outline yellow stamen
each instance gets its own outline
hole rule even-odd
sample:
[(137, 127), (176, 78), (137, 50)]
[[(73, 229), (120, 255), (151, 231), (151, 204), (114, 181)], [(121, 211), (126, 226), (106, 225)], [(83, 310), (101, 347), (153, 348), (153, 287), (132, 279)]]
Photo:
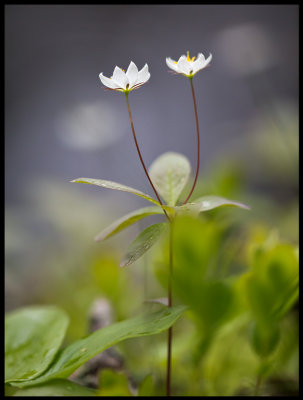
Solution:
[(193, 62), (194, 61), (196, 57), (194, 57), (190, 58), (189, 55), (189, 51), (187, 51), (187, 61), (189, 62)]

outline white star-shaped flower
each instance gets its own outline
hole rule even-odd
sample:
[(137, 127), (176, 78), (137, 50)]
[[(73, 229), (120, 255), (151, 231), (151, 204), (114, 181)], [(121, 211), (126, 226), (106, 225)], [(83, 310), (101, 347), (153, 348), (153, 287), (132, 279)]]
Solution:
[(206, 60), (202, 53), (198, 54), (197, 58), (195, 57), (189, 58), (189, 52), (187, 52), (187, 56), (183, 55), (180, 57), (178, 61), (174, 61), (169, 57), (166, 58), (166, 63), (168, 67), (172, 69), (176, 73), (184, 75), (190, 78), (194, 76), (197, 72), (203, 69), (208, 66), (212, 58), (212, 53)]
[(111, 78), (104, 76), (102, 72), (99, 75), (101, 82), (109, 89), (128, 93), (130, 91), (136, 89), (144, 84), (149, 80), (150, 76), (148, 69), (148, 65), (146, 63), (144, 66), (139, 72), (138, 69), (134, 62), (131, 61), (128, 68), (126, 72), (120, 68), (116, 66), (114, 70), (113, 74)]

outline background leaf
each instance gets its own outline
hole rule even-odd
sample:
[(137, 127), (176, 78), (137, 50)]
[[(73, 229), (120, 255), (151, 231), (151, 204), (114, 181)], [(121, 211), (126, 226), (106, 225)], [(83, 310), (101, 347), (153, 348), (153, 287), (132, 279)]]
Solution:
[(94, 332), (86, 337), (75, 342), (63, 350), (61, 352), (46, 373), (37, 379), (25, 382), (16, 383), (15, 386), (23, 387), (30, 386), (51, 380), (55, 378), (65, 378), (69, 376), (79, 367), (98, 354), (110, 347), (124, 340), (131, 338), (156, 334), (168, 329), (181, 315), (185, 310), (186, 306), (177, 306), (175, 307), (162, 309), (161, 311), (143, 315), (107, 326)]
[(96, 396), (96, 391), (80, 385), (66, 379), (53, 379), (55, 380), (46, 383), (29, 388), (20, 389), (15, 392), (12, 396), (23, 397), (33, 397), (56, 396), (81, 396), (85, 397), (90, 396)]
[(56, 396), (79, 396), (83, 397), (92, 396), (96, 396), (96, 391), (80, 385), (68, 380), (64, 379), (57, 379), (46, 383), (38, 385), (33, 387), (20, 389), (15, 392), (12, 396), (23, 397), (33, 397)]
[(53, 360), (63, 340), (68, 324), (68, 318), (65, 312), (53, 306), (36, 307), (32, 306), (12, 312), (5, 318), (5, 378), (6, 382), (27, 380), (35, 378), (44, 372)]
[(133, 224), (141, 219), (154, 214), (164, 214), (163, 210), (159, 207), (145, 207), (147, 208), (142, 208), (134, 211), (122, 217), (114, 222), (95, 237), (95, 241), (101, 241), (106, 239), (116, 234), (122, 230)]
[(105, 397), (114, 396), (122, 397), (123, 396), (132, 396), (129, 388), (130, 384), (125, 371), (116, 371), (109, 369), (103, 369), (100, 374), (99, 381), (99, 388), (97, 392), (97, 396)]
[(283, 243), (279, 243), (268, 249), (264, 246), (256, 248), (253, 257), (253, 263), (252, 270), (242, 276), (243, 290), (250, 309), (254, 317), (260, 326), (270, 329), (275, 321), (280, 319), (298, 299), (299, 269), (298, 260), (292, 245)]
[(131, 244), (128, 249), (127, 253), (120, 264), (121, 267), (127, 266), (131, 264), (141, 257), (158, 239), (163, 232), (165, 228), (167, 228), (168, 223), (159, 223), (150, 226), (141, 232), (135, 240)]
[(143, 379), (139, 386), (138, 392), (138, 396), (153, 396), (154, 394), (154, 380), (152, 375), (150, 374)]
[(70, 182), (75, 183), (81, 183), (90, 184), (98, 186), (105, 188), (122, 191), (131, 193), (143, 198), (155, 204), (160, 205), (160, 203), (152, 198), (148, 195), (138, 190), (119, 183), (114, 182), (105, 180), (89, 178), (78, 178)]
[(179, 198), (180, 195), (186, 184), (189, 177), (191, 168), (188, 159), (184, 155), (173, 152), (167, 152), (158, 157), (151, 165), (149, 169), (150, 177), (157, 190), (168, 205), (174, 206)]

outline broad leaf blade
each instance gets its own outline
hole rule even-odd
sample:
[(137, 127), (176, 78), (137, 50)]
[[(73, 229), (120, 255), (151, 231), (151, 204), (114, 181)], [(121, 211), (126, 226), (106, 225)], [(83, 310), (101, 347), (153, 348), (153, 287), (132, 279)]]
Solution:
[(159, 223), (150, 226), (141, 232), (135, 240), (131, 244), (124, 258), (120, 264), (121, 267), (127, 266), (131, 264), (141, 257), (145, 252), (151, 248), (153, 244), (157, 241), (160, 236), (167, 227), (168, 223)]
[(152, 198), (148, 195), (136, 189), (129, 187), (125, 185), (110, 181), (98, 179), (88, 178), (78, 178), (70, 182), (75, 183), (81, 183), (90, 184), (105, 188), (122, 191), (131, 193), (143, 198), (155, 204), (160, 205), (160, 203)]
[(75, 397), (79, 396), (84, 397), (97, 395), (96, 391), (68, 380), (66, 379), (56, 379), (49, 382), (32, 387), (20, 389), (15, 392), (12, 396), (23, 397), (35, 397), (58, 396), (70, 396)]
[(175, 306), (177, 307), (166, 308), (156, 312), (142, 315), (137, 317), (110, 325), (94, 332), (88, 336), (75, 342), (63, 350), (58, 356), (55, 361), (44, 375), (34, 380), (14, 384), (20, 387), (31, 386), (57, 378), (65, 378), (71, 375), (76, 369), (98, 354), (110, 347), (124, 340), (132, 338), (157, 334), (169, 328), (181, 315), (187, 308), (186, 306)]
[(154, 161), (150, 167), (149, 171), (151, 180), (158, 191), (168, 205), (174, 206), (177, 202), (181, 193), (185, 186), (189, 177), (191, 168), (188, 159), (184, 155), (173, 152), (168, 152), (163, 154)]
[(114, 222), (95, 237), (95, 241), (101, 241), (106, 239), (116, 234), (122, 230), (142, 219), (148, 216), (156, 214), (164, 214), (163, 210), (159, 207), (148, 207), (139, 209), (124, 216)]
[(179, 207), (175, 207), (176, 210), (180, 212), (189, 212), (198, 213), (206, 211), (222, 206), (234, 206), (249, 210), (251, 208), (243, 203), (242, 203), (227, 199), (222, 197), (216, 196), (203, 196), (191, 203), (188, 203), (184, 205)]
[(63, 341), (68, 324), (68, 316), (61, 310), (52, 306), (36, 307), (32, 306), (15, 311), (9, 314), (5, 320), (5, 382), (29, 380), (42, 374), (52, 362)]

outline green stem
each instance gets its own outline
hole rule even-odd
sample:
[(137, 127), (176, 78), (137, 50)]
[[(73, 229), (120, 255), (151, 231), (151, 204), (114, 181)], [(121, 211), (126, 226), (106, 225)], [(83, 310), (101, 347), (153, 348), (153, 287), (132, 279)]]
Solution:
[[(173, 263), (173, 226), (174, 222), (172, 219), (170, 222), (170, 226), (169, 249), (169, 264), (168, 287), (168, 307), (172, 307), (172, 285)], [(172, 341), (172, 335), (173, 331), (172, 330), (172, 326), (171, 326), (168, 331), (167, 360), (167, 364), (166, 387), (166, 395), (169, 396), (171, 395), (171, 363)]]
[(193, 101), (195, 118), (196, 125), (197, 141), (197, 158), (196, 171), (194, 181), (191, 189), (187, 197), (183, 203), (184, 204), (186, 204), (193, 192), (196, 185), (197, 180), (199, 172), (200, 158), (200, 142), (199, 125), (197, 109), (195, 94), (192, 78), (193, 77), (189, 78), (191, 87)]

